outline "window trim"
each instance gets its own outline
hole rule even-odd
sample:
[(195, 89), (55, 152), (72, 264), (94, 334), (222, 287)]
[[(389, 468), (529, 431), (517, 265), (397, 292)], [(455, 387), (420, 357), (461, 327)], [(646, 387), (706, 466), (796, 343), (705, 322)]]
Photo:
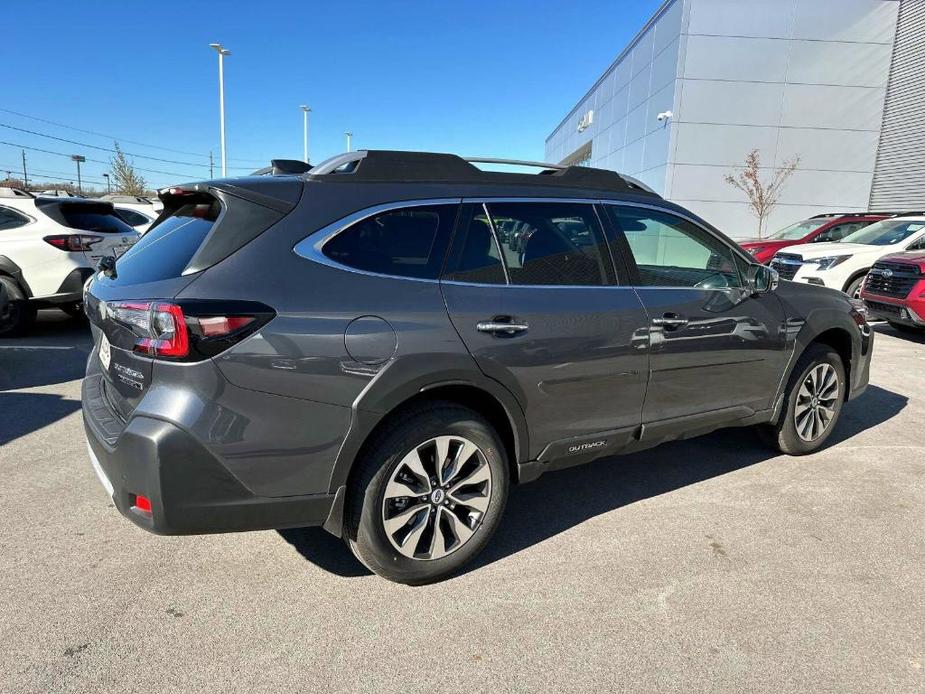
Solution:
[[(734, 244), (690, 215), (674, 209), (654, 204), (625, 200), (584, 197), (469, 196), (462, 197), (413, 199), (377, 204), (351, 213), (311, 233), (293, 246), (292, 250), (296, 255), (332, 268), (366, 276), (429, 283), (446, 284), (462, 286), (561, 289), (583, 289), (634, 288), (709, 291), (735, 291), (731, 289), (710, 289), (691, 287), (641, 285), (633, 282), (634, 258), (631, 266), (626, 255), (629, 249), (625, 238), (620, 230), (616, 229), (604, 206), (624, 206), (640, 208), (675, 216), (692, 224), (745, 261), (747, 265), (755, 264), (753, 258)], [(462, 205), (466, 203), (480, 205), (492, 203), (578, 203), (592, 206), (604, 233), (616, 279), (616, 284), (596, 285), (543, 285), (489, 284), (443, 279), (446, 268), (441, 272), (441, 276), (435, 279), (377, 273), (343, 265), (324, 255), (321, 249), (327, 241), (357, 223), (380, 213), (413, 207), (445, 205)], [(456, 222), (448, 243), (447, 255), (452, 247), (453, 237), (458, 232), (459, 215), (457, 210)], [(622, 238), (622, 243), (614, 244), (608, 237), (610, 231)]]
[(462, 198), (434, 198), (391, 202), (373, 206), (357, 211), (319, 229), (295, 244), (292, 250), (296, 255), (332, 268), (374, 277), (432, 283), (439, 283), (440, 279), (421, 278), (373, 272), (345, 265), (330, 258), (323, 253), (323, 247), (328, 241), (354, 225), (377, 214), (414, 207), (446, 205), (456, 205), (458, 218), (458, 207), (462, 202)]

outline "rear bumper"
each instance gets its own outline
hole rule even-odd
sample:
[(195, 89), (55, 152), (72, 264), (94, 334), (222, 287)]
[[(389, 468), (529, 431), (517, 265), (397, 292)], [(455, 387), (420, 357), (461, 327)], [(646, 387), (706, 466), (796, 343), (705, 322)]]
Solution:
[(94, 274), (94, 269), (87, 267), (80, 267), (72, 270), (65, 278), (58, 289), (54, 294), (37, 297), (33, 297), (30, 302), (38, 308), (51, 307), (63, 304), (68, 304), (82, 301), (83, 286), (87, 279)]
[[(135, 416), (122, 431), (114, 445), (107, 443), (106, 423), (95, 421), (92, 389), (93, 379), (86, 379), (83, 384), (84, 422), (91, 462), (101, 482), (118, 510), (135, 524), (152, 533), (169, 535), (211, 533), (298, 527), (325, 524), (335, 499), (334, 493), (279, 497), (260, 497), (246, 488), (192, 436), (172, 423), (144, 416)], [(136, 494), (146, 497), (151, 501), (151, 513), (135, 508)]]

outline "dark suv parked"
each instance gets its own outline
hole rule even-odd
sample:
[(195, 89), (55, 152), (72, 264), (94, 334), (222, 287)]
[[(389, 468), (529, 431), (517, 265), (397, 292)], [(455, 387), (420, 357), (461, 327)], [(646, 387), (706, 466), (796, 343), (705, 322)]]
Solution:
[(118, 509), (136, 524), (154, 533), (181, 534), (319, 525), (344, 538), (357, 557), (376, 573), (399, 582), (424, 583), (445, 577), (477, 554), (499, 524), (510, 483), (531, 481), (544, 472), (725, 427), (755, 425), (770, 444), (791, 455), (813, 452), (829, 438), (844, 403), (867, 386), (872, 332), (844, 294), (825, 288), (782, 282), (707, 223), (614, 171), (548, 166), (539, 174), (490, 172), (454, 155), (371, 151), (343, 155), (300, 175), (274, 175), (182, 185), (161, 192), (165, 209), (156, 225), (128, 252), (97, 275), (87, 289), (86, 308), (95, 341), (81, 395), (91, 460)]

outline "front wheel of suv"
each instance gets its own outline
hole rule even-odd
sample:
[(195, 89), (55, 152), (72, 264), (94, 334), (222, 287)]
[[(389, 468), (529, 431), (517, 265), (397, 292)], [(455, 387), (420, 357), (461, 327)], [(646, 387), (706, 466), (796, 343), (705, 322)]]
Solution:
[(847, 385), (844, 365), (838, 353), (828, 346), (821, 344), (811, 344), (802, 355), (796, 365), (787, 386), (784, 408), (777, 424), (761, 425), (757, 430), (764, 441), (781, 452), (790, 455), (803, 455), (811, 453), (821, 448), (836, 426), (844, 402)]
[(494, 428), (475, 411), (450, 402), (433, 402), (402, 414), (377, 434), (364, 455), (356, 476), (349, 488), (346, 540), (351, 550), (370, 570), (392, 581), (414, 585), (432, 583), (452, 575), (482, 550), (500, 523), (508, 492), (509, 474), (504, 446)]

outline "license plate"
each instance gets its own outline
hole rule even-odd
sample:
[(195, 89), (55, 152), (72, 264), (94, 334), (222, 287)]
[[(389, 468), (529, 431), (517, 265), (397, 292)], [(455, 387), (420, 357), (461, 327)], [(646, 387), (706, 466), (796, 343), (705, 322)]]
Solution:
[(111, 346), (107, 336), (103, 333), (99, 348), (99, 359), (104, 368), (108, 371), (110, 366), (111, 358)]

